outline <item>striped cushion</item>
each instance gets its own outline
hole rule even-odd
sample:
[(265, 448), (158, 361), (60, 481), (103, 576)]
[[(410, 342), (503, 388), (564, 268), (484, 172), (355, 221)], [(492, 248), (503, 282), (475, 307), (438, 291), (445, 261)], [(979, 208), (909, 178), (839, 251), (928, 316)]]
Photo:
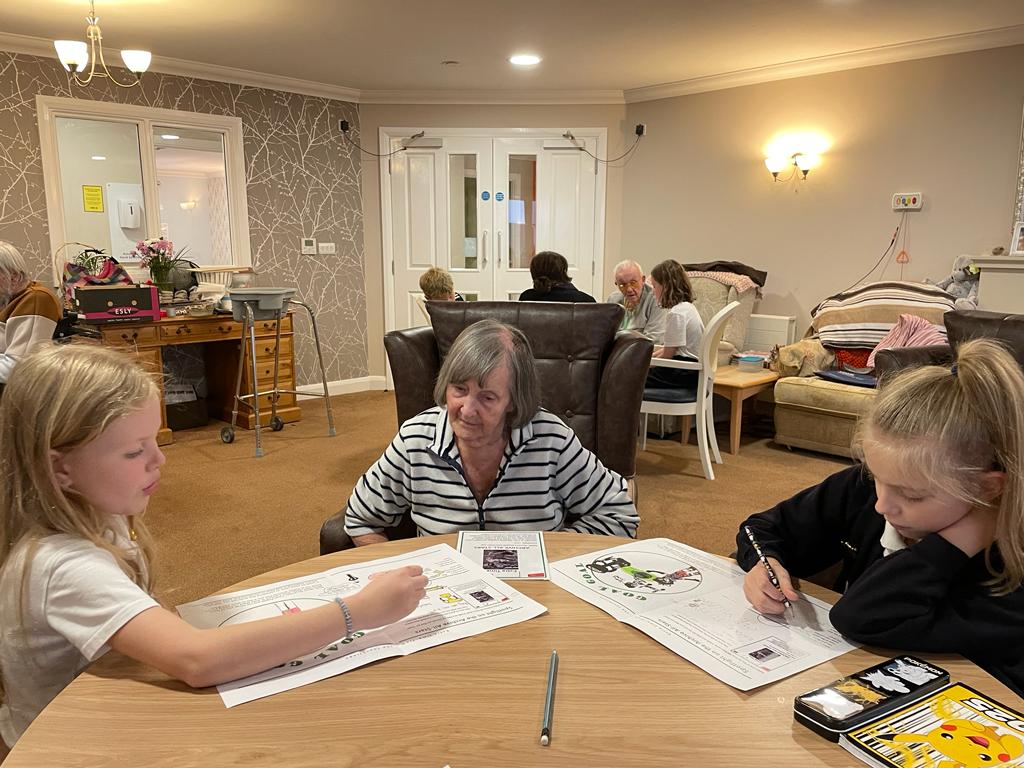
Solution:
[(834, 295), (821, 302), (811, 313), (812, 326), (823, 346), (830, 348), (856, 348), (873, 349), (889, 332), (899, 320), (900, 314), (910, 314), (926, 320), (944, 337), (943, 315), (948, 311), (955, 309), (954, 298), (936, 286), (905, 282), (876, 282)]

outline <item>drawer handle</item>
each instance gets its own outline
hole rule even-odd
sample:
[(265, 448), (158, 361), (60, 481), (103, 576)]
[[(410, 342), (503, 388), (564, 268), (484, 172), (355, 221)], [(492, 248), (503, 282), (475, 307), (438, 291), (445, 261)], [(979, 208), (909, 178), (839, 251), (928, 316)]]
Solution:
[(180, 326), (176, 331), (176, 335), (180, 335), (183, 331), (187, 334), (191, 334), (191, 328), (186, 325), (184, 326)]
[(229, 333), (233, 330), (231, 326), (227, 326), (227, 327), (219, 325), (218, 326), (218, 331), (222, 332), (223, 333)]
[(136, 331), (129, 336), (126, 332), (121, 334), (121, 338), (126, 341), (136, 341), (138, 338), (138, 332)]
[(264, 347), (264, 350), (263, 350), (265, 354), (271, 354), (273, 351), (273, 347), (269, 346), (268, 347)]

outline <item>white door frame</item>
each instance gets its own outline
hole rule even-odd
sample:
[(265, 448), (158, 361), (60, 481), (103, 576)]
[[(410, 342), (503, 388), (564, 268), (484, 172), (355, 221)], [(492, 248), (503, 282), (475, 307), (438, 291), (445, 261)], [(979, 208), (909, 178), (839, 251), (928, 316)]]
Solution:
[[(566, 141), (563, 136), (567, 130), (576, 138), (595, 138), (597, 149), (595, 153), (600, 158), (606, 157), (607, 143), (607, 128), (594, 127), (546, 128), (439, 128), (425, 129), (429, 137), (459, 136), (495, 139), (506, 138), (534, 138)], [(380, 157), (379, 162), (382, 247), (382, 269), (385, 304), (385, 333), (397, 327), (393, 274), (394, 254), (390, 235), (392, 222), (391, 197), (391, 183), (388, 157)], [(599, 281), (604, 273), (606, 190), (607, 164), (595, 161), (597, 168), (595, 198), (594, 237), (594, 274)], [(410, 137), (424, 129), (416, 127), (380, 127), (378, 141), (380, 154), (385, 155), (391, 151), (392, 140)], [(389, 389), (391, 372), (388, 365), (387, 375)]]

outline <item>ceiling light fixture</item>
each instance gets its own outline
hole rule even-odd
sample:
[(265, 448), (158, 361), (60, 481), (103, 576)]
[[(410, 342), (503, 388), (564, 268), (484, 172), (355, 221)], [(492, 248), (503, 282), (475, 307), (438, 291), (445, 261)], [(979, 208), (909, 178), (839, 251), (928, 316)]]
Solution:
[(100, 155), (94, 155), (90, 158), (95, 161), (102, 161), (107, 159), (106, 156)]
[(189, 211), (195, 209), (197, 206), (197, 200), (189, 200), (187, 201), (183, 201), (179, 203), (180, 208), (185, 211)]
[(168, 134), (161, 134), (160, 137), (162, 139), (172, 141), (181, 139), (179, 135), (167, 133)]
[[(71, 72), (75, 83), (81, 86), (87, 86), (94, 77), (105, 77), (118, 86), (126, 88), (137, 85), (141, 82), (140, 75), (149, 68), (152, 55), (149, 51), (139, 50), (121, 50), (121, 56), (125, 66), (135, 76), (134, 81), (125, 83), (116, 79), (109, 70), (104, 58), (99, 18), (95, 13), (94, 0), (90, 0), (90, 14), (86, 17), (87, 25), (86, 35), (88, 42), (65, 40), (58, 40), (53, 43), (61, 63), (67, 71)], [(83, 78), (78, 75), (88, 66), (88, 74)], [(97, 71), (97, 60), (102, 70)]]
[(540, 63), (541, 57), (534, 54), (517, 54), (509, 57), (509, 62), (514, 65), (523, 67), (534, 66)]

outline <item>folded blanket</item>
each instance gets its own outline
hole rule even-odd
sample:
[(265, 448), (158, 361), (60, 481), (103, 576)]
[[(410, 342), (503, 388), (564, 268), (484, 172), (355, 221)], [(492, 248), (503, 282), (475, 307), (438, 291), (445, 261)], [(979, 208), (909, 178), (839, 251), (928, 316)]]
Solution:
[(868, 358), (867, 364), (869, 368), (873, 368), (876, 354), (881, 350), (890, 349), (947, 344), (947, 337), (936, 330), (934, 325), (921, 317), (909, 314), (901, 314), (897, 323), (892, 329), (877, 345)]
[(758, 291), (757, 295), (760, 296), (760, 290), (757, 284), (747, 276), (728, 272), (708, 271), (693, 271), (687, 270), (687, 273), (690, 278), (705, 278), (713, 280), (722, 284), (736, 288), (737, 293), (743, 293), (749, 290), (753, 290)]

